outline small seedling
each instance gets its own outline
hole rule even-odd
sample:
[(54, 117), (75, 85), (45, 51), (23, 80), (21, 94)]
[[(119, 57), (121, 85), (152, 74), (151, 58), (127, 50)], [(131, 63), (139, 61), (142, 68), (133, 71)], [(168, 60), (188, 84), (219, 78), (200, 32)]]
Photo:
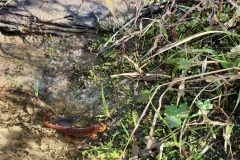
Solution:
[(187, 105), (187, 103), (183, 103), (185, 104), (180, 104), (179, 108), (175, 105), (173, 104), (169, 106), (165, 106), (164, 114), (167, 116), (163, 119), (169, 124), (170, 128), (172, 128), (181, 126), (182, 122), (182, 118), (183, 118), (187, 117), (190, 110), (189, 109)]
[(198, 114), (201, 115), (207, 115), (208, 112), (212, 109), (213, 109), (213, 105), (211, 104), (209, 99), (205, 101), (204, 102), (200, 101), (195, 102), (197, 107), (199, 108)]
[(36, 85), (35, 83), (33, 87), (34, 93), (34, 94), (37, 98), (39, 94), (39, 81), (37, 81)]

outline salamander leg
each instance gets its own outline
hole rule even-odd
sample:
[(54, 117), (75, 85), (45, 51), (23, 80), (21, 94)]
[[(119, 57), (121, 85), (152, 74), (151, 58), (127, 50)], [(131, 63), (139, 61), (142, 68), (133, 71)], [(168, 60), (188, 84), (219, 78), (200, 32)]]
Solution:
[(96, 135), (94, 134), (92, 135), (91, 136), (91, 140), (95, 142), (100, 142), (100, 140), (94, 136)]
[(95, 136), (95, 134), (92, 134), (91, 137), (92, 141), (96, 141)]

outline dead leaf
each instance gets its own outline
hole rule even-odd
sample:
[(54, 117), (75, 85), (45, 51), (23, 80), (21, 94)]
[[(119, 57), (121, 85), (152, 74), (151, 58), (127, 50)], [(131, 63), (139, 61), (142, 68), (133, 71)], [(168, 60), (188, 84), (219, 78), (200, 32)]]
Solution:
[(175, 30), (172, 29), (171, 34), (173, 42), (177, 42), (178, 40), (178, 35)]
[(177, 104), (178, 105), (181, 97), (183, 96), (185, 87), (185, 81), (181, 81), (181, 83), (178, 90)]
[[(160, 140), (154, 137), (151, 137), (152, 143), (150, 147), (149, 145), (149, 148), (143, 149), (141, 152), (141, 153), (143, 156), (143, 158), (147, 158), (149, 156), (155, 154), (155, 153), (151, 150), (155, 148), (159, 148), (159, 146), (163, 143), (161, 142), (160, 141)], [(143, 141), (146, 145), (149, 141), (150, 136), (149, 138), (149, 136), (145, 136), (147, 137), (144, 137)]]
[[(205, 73), (207, 65), (207, 57), (206, 57), (202, 64), (202, 73)], [(202, 76), (201, 74), (201, 78), (205, 78)]]
[(132, 160), (137, 160), (138, 158), (138, 152), (139, 152), (137, 143), (134, 137), (133, 136), (132, 147)]

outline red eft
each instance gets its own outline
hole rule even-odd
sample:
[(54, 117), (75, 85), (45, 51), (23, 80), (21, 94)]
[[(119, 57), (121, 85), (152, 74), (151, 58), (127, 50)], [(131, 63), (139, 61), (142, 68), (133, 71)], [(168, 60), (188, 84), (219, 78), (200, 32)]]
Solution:
[(95, 134), (98, 132), (102, 132), (106, 129), (106, 125), (105, 125), (102, 123), (97, 124), (93, 124), (89, 127), (82, 128), (72, 127), (66, 127), (54, 125), (46, 122), (46, 117), (50, 114), (48, 113), (47, 113), (43, 116), (42, 121), (43, 125), (47, 127), (51, 128), (64, 133), (67, 135), (73, 136), (76, 137), (83, 137), (90, 136), (92, 140), (95, 140)]

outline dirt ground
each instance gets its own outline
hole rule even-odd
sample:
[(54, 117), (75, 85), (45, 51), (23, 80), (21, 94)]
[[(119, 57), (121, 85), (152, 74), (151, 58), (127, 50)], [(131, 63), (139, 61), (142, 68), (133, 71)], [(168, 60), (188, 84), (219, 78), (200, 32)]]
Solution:
[[(82, 126), (86, 126), (92, 123), (92, 117), (98, 115), (102, 112), (101, 105), (99, 98), (100, 90), (87, 80), (87, 73), (91, 65), (96, 62), (96, 54), (88, 52), (87, 44), (88, 46), (87, 38), (83, 36), (77, 36), (65, 38), (57, 37), (25, 36), (10, 36), (0, 35), (0, 90), (1, 88), (0, 97), (0, 160), (10, 159), (14, 160), (29, 159), (62, 159), (77, 158), (82, 159), (81, 154), (82, 149), (86, 149), (92, 144), (96, 146), (100, 144), (97, 142), (93, 142), (88, 138), (79, 138), (73, 140), (79, 142), (79, 144), (69, 144), (63, 134), (51, 129), (47, 128), (42, 125), (41, 119), (46, 108), (36, 105), (29, 95), (15, 91), (19, 88), (30, 93), (34, 93), (34, 87), (37, 88), (38, 96), (42, 103), (49, 105), (53, 111), (59, 115), (71, 116), (75, 118), (80, 119), (78, 123)], [(104, 133), (99, 134), (100, 140)], [(54, 118), (49, 118), (51, 123)]]

